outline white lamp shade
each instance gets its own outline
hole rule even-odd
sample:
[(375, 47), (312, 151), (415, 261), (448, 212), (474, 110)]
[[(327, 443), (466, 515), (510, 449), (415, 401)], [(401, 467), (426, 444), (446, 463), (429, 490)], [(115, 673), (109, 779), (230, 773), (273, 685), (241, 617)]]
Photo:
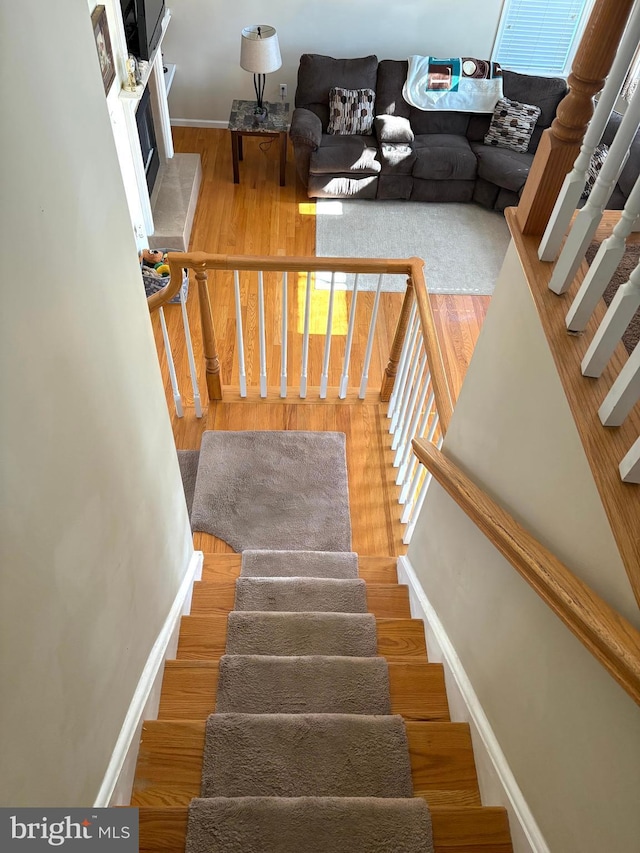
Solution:
[(276, 29), (268, 25), (253, 25), (242, 30), (240, 66), (245, 70), (257, 74), (266, 74), (275, 71), (281, 67), (282, 63)]

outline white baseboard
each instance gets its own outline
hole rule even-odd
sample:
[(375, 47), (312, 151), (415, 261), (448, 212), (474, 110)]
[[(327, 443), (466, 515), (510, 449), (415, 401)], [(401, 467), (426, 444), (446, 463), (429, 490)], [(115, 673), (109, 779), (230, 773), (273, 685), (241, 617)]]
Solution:
[(171, 126), (184, 127), (211, 128), (224, 129), (228, 129), (228, 121), (191, 119), (171, 118)]
[(469, 722), (480, 789), (483, 806), (504, 806), (508, 813), (514, 853), (550, 853), (544, 838), (526, 802), (486, 715), (448, 635), (426, 595), (408, 558), (403, 556), (398, 559), (398, 582), (408, 585), (412, 616), (424, 622), (430, 661), (443, 663), (451, 718), (454, 722)]
[(190, 613), (193, 582), (202, 578), (203, 553), (197, 550), (192, 555), (184, 577), (170, 610), (151, 650), (135, 690), (99, 791), (93, 807), (129, 805), (143, 721), (147, 719), (155, 719), (157, 715), (165, 660), (175, 657), (181, 616)]

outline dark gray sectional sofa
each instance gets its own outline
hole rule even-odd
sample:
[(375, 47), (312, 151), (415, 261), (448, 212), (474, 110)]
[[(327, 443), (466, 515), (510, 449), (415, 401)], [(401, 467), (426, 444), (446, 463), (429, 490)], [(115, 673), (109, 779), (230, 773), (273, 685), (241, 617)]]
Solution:
[[(558, 105), (568, 90), (564, 79), (532, 76), (503, 70), (503, 89), (505, 98), (540, 107), (541, 111), (527, 151), (522, 153), (506, 148), (485, 145), (483, 141), (491, 121), (491, 115), (460, 112), (427, 112), (416, 109), (404, 100), (402, 90), (407, 75), (408, 61), (378, 60), (375, 55), (354, 59), (340, 59), (314, 54), (305, 54), (301, 57), (290, 133), (299, 174), (311, 198), (365, 198), (465, 202), (475, 201), (486, 207), (498, 210), (517, 204), (542, 133), (553, 121)], [(374, 130), (371, 135), (330, 135), (326, 133), (329, 120), (329, 89), (337, 86), (349, 89), (372, 89), (376, 92)], [(621, 208), (637, 176), (640, 162), (640, 137), (636, 137), (635, 147), (609, 203), (609, 208)], [(603, 141), (610, 143), (621, 117), (613, 115)]]

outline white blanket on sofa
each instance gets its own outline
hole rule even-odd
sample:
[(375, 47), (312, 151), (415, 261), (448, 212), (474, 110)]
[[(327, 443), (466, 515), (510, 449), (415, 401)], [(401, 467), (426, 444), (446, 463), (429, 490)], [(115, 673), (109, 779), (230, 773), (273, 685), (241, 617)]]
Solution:
[(502, 71), (497, 63), (465, 57), (438, 59), (431, 56), (410, 56), (407, 78), (403, 88), (403, 96), (408, 103), (421, 110), (430, 111), (458, 111), (484, 113), (491, 113), (499, 99), (503, 97), (502, 78)]

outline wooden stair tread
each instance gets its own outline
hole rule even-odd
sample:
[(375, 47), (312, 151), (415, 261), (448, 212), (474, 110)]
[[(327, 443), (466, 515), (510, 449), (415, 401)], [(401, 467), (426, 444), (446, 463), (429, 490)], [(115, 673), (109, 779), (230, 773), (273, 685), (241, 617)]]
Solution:
[[(194, 660), (209, 660), (217, 658), (225, 654), (227, 633), (227, 616), (190, 615), (182, 617), (178, 649), (176, 655), (177, 659)], [(426, 657), (426, 645), (422, 620), (403, 618), (377, 618), (378, 653), (389, 661), (410, 659), (416, 661), (424, 661)]]
[[(187, 805), (193, 797), (199, 796), (205, 735), (205, 721), (157, 720), (146, 722), (143, 726), (132, 799), (132, 806), (172, 806)], [(414, 792), (434, 805), (467, 806), (480, 805), (480, 800), (469, 728), (464, 722), (407, 722), (407, 731)]]
[[(215, 711), (215, 700), (218, 678), (218, 661), (194, 661), (174, 660), (166, 661), (158, 717), (162, 720), (202, 720)], [(403, 662), (389, 662), (389, 676), (392, 713), (401, 715), (407, 720), (449, 721), (449, 716), (442, 664)]]
[[(241, 554), (226, 554), (204, 553), (204, 559), (202, 577), (202, 581), (233, 581), (240, 575), (241, 559)], [(362, 556), (358, 555), (359, 576), (368, 583), (397, 583), (397, 558), (393, 557), (369, 556)]]
[[(447, 807), (431, 806), (431, 812), (435, 853), (512, 853), (507, 813), (502, 807)], [(186, 807), (141, 807), (139, 814), (140, 838), (140, 853), (184, 853), (188, 811)]]
[[(199, 581), (193, 584), (193, 593), (191, 611), (192, 615), (224, 615), (229, 613), (234, 607), (236, 585), (234, 581)], [(407, 585), (389, 584), (378, 584), (367, 585), (367, 604), (369, 612), (381, 618), (410, 618), (410, 611), (408, 589)]]

